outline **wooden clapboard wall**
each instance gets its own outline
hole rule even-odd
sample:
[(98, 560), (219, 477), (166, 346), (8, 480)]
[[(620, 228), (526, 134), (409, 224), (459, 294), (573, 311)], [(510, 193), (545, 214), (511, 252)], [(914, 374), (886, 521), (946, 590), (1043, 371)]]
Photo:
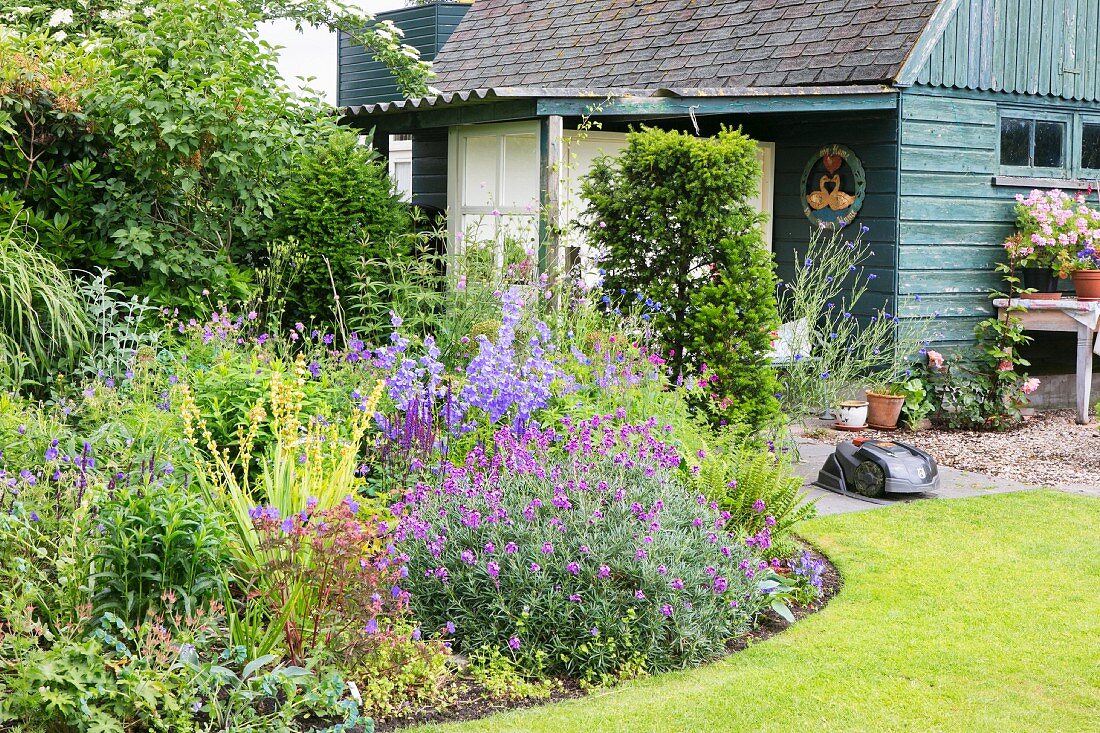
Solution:
[[(338, 49), (338, 76), (337, 105), (341, 107), (397, 100), (403, 97), (393, 76), (385, 65), (374, 59), (373, 55), (344, 33), (340, 33)], [(392, 21), (404, 34), (403, 41), (419, 50), (424, 60), (432, 61), (469, 9), (469, 3), (439, 2), (426, 5), (416, 5), (378, 14), (376, 19)]]
[(924, 85), (1054, 96), (1066, 99), (1092, 101), (1100, 99), (1100, 61), (1097, 40), (1100, 22), (1100, 0), (958, 0), (958, 6), (939, 39), (921, 39), (936, 42), (930, 54), (916, 72), (915, 82)]
[(912, 316), (937, 314), (938, 345), (949, 348), (973, 344), (973, 327), (992, 312), (989, 289), (1003, 286), (993, 267), (1003, 256), (1002, 241), (1013, 232), (1015, 195), (1044, 185), (1039, 179), (1020, 186), (997, 185), (994, 180), (999, 172), (999, 117), (1002, 107), (1057, 112), (1100, 112), (1100, 0), (945, 0), (942, 34), (932, 31), (922, 39), (898, 81), (904, 88), (900, 104), (898, 260), (897, 289), (899, 313)]

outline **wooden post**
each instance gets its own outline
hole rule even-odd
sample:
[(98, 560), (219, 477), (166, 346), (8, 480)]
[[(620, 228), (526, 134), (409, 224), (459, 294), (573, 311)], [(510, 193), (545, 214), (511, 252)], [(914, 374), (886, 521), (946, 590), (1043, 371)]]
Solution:
[(1077, 414), (1077, 423), (1084, 425), (1089, 423), (1090, 402), (1093, 368), (1093, 344), (1095, 337), (1095, 332), (1083, 324), (1077, 324), (1076, 400)]
[(539, 268), (541, 273), (548, 273), (553, 277), (560, 273), (562, 268), (561, 235), (562, 228), (561, 215), (561, 186), (563, 170), (563, 118), (557, 114), (540, 119), (540, 161), (541, 165), (540, 188), (541, 215), (540, 219)]

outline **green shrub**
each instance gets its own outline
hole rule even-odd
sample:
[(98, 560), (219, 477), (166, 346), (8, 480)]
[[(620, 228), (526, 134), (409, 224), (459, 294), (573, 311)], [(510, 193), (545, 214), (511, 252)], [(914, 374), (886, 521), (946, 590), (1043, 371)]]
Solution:
[[(111, 611), (131, 625), (139, 625), (149, 611), (164, 609), (166, 597), (175, 600), (189, 616), (218, 594), (227, 562), (227, 537), (218, 517), (200, 495), (152, 476), (143, 475), (139, 484), (116, 489), (102, 505), (98, 520), (102, 533), (94, 560), (95, 572), (90, 576), (94, 585), (93, 610), (97, 616)], [(164, 470), (152, 465), (141, 467), (141, 473), (162, 474)]]
[(768, 559), (790, 557), (796, 549), (791, 535), (796, 524), (815, 515), (815, 502), (809, 502), (801, 489), (803, 482), (800, 477), (792, 475), (785, 459), (775, 454), (749, 447), (735, 449), (728, 457), (720, 453), (703, 457), (697, 471), (689, 472), (689, 482), (692, 488), (717, 503), (720, 509), (729, 515), (727, 526), (741, 538), (753, 545)]
[(770, 332), (778, 326), (774, 290), (774, 265), (763, 245), (759, 226), (762, 216), (747, 202), (755, 195), (760, 174), (755, 142), (737, 131), (724, 128), (715, 138), (698, 138), (681, 132), (647, 129), (629, 134), (627, 148), (616, 158), (599, 158), (581, 189), (589, 204), (588, 239), (600, 253), (604, 289), (613, 306), (637, 298), (655, 305), (653, 320), (659, 338), (672, 353), (670, 363), (675, 372), (689, 366), (706, 371), (717, 399), (709, 406), (713, 412), (733, 421), (763, 426), (777, 414), (776, 384), (768, 363)]
[(274, 230), (275, 236), (294, 238), (304, 260), (290, 277), (287, 292), (287, 313), (298, 320), (331, 319), (334, 302), (333, 282), (338, 295), (345, 296), (352, 292), (358, 266), (362, 277), (377, 278), (384, 274), (367, 265), (364, 270), (361, 262), (402, 260), (408, 256), (408, 237), (411, 225), (410, 215), (388, 174), (385, 162), (369, 147), (359, 144), (358, 138), (352, 131), (338, 130), (305, 151), (296, 162), (295, 172), (281, 190), (279, 206), (275, 213)]
[(676, 454), (656, 441), (649, 426), (626, 426), (607, 415), (571, 425), (560, 441), (565, 457), (544, 447), (548, 437), (533, 431), (518, 439), (503, 431), (496, 436), (496, 455), (489, 457), (477, 448), (468, 455), (464, 467), (441, 479), (438, 486), (421, 485), (408, 501), (412, 512), (402, 519), (410, 537), (401, 547), (409, 556), (409, 588), (414, 612), (426, 629), (454, 624), (456, 646), (464, 652), (501, 653), (528, 676), (558, 675), (594, 682), (693, 665), (723, 655), (727, 641), (746, 630), (767, 597), (757, 587), (758, 558), (723, 530), (718, 511), (688, 494), (667, 469)]

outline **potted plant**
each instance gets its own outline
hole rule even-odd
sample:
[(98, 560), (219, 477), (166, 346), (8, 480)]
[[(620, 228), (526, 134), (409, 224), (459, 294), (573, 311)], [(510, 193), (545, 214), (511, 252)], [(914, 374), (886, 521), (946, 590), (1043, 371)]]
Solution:
[(861, 430), (867, 428), (867, 422), (869, 403), (862, 400), (847, 400), (840, 403), (837, 413), (838, 420), (836, 427), (851, 430)]
[(895, 430), (906, 399), (905, 395), (900, 393), (895, 383), (887, 382), (879, 382), (867, 389), (865, 393), (868, 404), (867, 423), (869, 427), (879, 430)]
[[(1074, 196), (1057, 189), (1046, 191), (1035, 189), (1026, 197), (1018, 194), (1016, 210), (1019, 235), (1004, 242), (1011, 265), (1021, 272), (1024, 287), (1029, 288), (1038, 283), (1049, 287), (1049, 281), (1043, 282), (1046, 276), (1028, 272), (1028, 268), (1046, 268), (1064, 279), (1074, 272), (1075, 289), (1081, 283), (1084, 293), (1078, 288), (1078, 299), (1100, 299), (1100, 281), (1094, 290), (1091, 282), (1100, 276), (1088, 274), (1077, 276), (1078, 271), (1088, 273), (1098, 270), (1096, 250), (1100, 242), (1100, 212), (1087, 205), (1084, 193)], [(1026, 296), (1033, 299), (1042, 295), (1037, 293)]]
[(1064, 261), (1065, 271), (1071, 272), (1077, 299), (1083, 301), (1095, 301), (1100, 300), (1100, 255), (1095, 244), (1090, 243), (1080, 250), (1073, 256), (1065, 256)]
[[(1059, 289), (1059, 278), (1054, 269), (1054, 252), (1044, 251), (1037, 253), (1035, 247), (1025, 240), (1023, 233), (1017, 232), (1006, 239), (1003, 245), (1008, 255), (1010, 273), (1019, 273), (1021, 286), (1026, 292), (1025, 297), (1029, 299), (1044, 300), (1060, 299), (1062, 295)], [(1047, 262), (1039, 265), (1040, 253)]]

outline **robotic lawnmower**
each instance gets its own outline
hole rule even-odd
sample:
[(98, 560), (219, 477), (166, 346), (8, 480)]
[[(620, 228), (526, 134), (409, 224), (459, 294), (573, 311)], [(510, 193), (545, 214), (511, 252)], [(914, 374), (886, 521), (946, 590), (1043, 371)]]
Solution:
[(928, 453), (908, 444), (893, 441), (859, 438), (839, 444), (820, 471), (815, 485), (836, 493), (879, 501), (888, 494), (913, 494), (931, 492), (939, 488), (939, 477), (936, 462)]

